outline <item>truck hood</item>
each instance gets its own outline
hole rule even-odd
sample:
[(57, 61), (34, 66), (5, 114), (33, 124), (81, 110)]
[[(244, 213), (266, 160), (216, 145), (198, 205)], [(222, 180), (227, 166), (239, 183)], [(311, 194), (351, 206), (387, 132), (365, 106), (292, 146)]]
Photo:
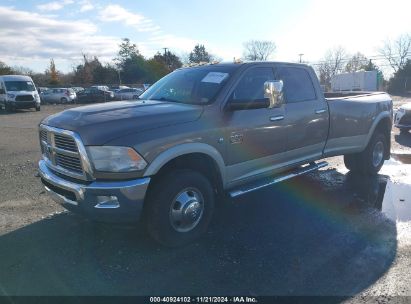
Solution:
[(80, 107), (67, 110), (50, 116), (44, 119), (41, 123), (49, 126), (73, 131), (79, 134), (85, 145), (102, 145), (116, 138), (143, 131), (196, 120), (200, 117), (203, 110), (203, 106), (148, 100), (142, 100), (140, 101), (120, 101)]

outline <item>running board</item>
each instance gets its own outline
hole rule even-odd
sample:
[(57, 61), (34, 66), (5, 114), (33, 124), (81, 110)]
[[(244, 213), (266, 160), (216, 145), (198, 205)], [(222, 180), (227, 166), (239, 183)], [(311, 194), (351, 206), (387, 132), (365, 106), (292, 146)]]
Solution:
[(243, 186), (243, 188), (232, 190), (229, 193), (230, 197), (234, 198), (253, 191), (275, 184), (292, 178), (298, 176), (317, 170), (328, 165), (327, 161), (323, 161), (318, 163), (313, 162), (305, 166), (298, 168), (286, 173), (287, 174), (277, 176), (273, 178), (273, 177), (266, 178), (262, 180)]

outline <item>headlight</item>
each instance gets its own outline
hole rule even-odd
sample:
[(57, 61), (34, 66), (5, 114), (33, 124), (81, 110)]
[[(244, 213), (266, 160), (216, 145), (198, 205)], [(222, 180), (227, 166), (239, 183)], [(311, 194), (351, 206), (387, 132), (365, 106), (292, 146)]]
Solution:
[(405, 109), (401, 108), (400, 109), (399, 107), (398, 112), (403, 113), (405, 112)]
[(7, 96), (8, 98), (13, 99), (15, 98), (15, 95), (13, 94), (8, 93)]
[(126, 172), (143, 170), (147, 166), (147, 162), (133, 149), (129, 147), (109, 146), (91, 146), (87, 148), (88, 152), (95, 169), (98, 171), (109, 172)]

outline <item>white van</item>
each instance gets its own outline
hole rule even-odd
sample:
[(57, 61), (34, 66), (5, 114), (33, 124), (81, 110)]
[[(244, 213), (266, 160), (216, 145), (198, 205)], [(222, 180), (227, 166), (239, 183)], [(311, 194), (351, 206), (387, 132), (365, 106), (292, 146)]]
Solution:
[(38, 111), (40, 111), (40, 97), (32, 80), (30, 76), (16, 75), (4, 75), (0, 77), (0, 107), (4, 108), (7, 111), (12, 111), (18, 109), (34, 108)]

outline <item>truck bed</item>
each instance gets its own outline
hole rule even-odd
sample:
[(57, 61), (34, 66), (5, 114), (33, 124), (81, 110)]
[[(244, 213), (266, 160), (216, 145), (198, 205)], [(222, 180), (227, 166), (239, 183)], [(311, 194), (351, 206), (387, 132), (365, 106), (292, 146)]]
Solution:
[(330, 125), (329, 134), (326, 146), (323, 153), (327, 156), (337, 155), (362, 151), (369, 139), (370, 131), (374, 125), (374, 121), (379, 119), (378, 114), (391, 112), (392, 102), (391, 98), (387, 93), (381, 92), (338, 92), (334, 93), (325, 93), (324, 95), (328, 104), (330, 119)]

